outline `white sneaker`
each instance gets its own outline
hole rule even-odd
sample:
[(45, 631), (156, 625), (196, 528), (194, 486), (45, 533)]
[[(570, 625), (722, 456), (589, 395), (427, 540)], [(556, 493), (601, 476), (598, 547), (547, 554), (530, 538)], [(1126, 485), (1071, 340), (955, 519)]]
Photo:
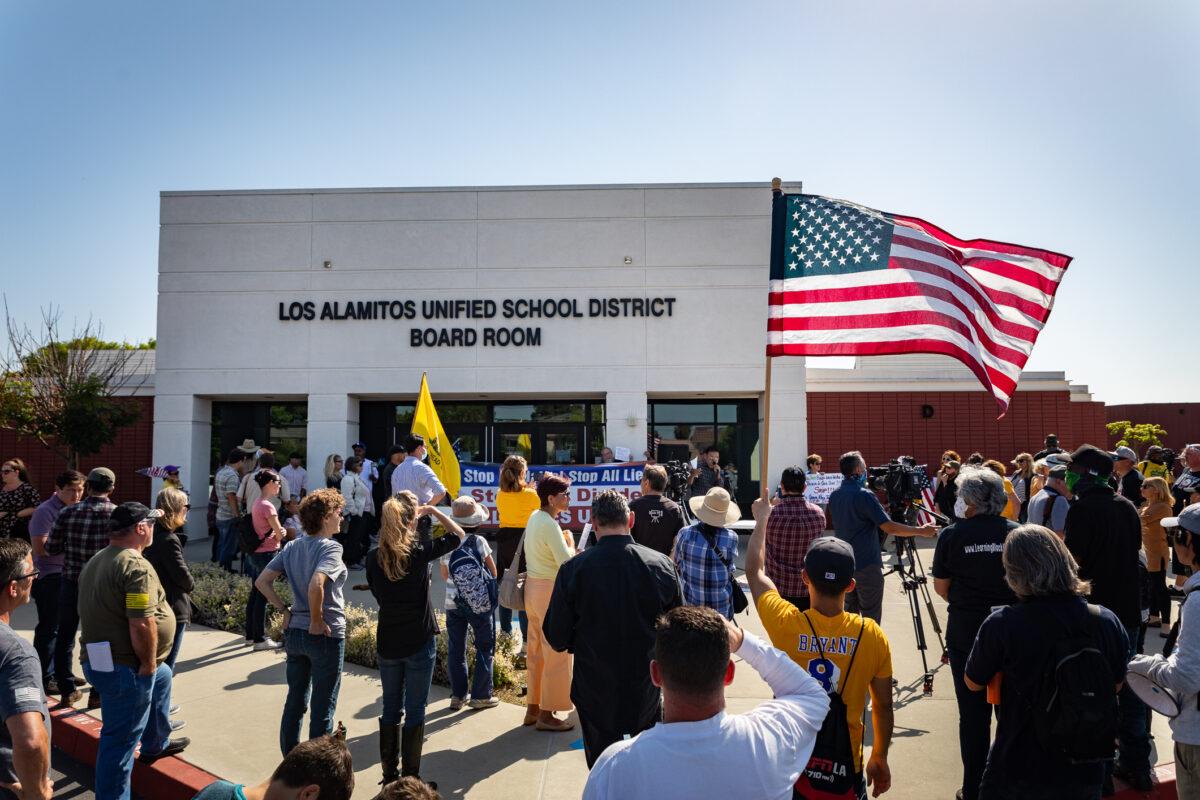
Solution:
[(469, 708), (478, 710), (496, 707), (500, 702), (495, 696), (491, 697), (478, 699), (471, 699), (467, 704)]
[(182, 720), (171, 720), (169, 723), (170, 730), (173, 732), (177, 731), (181, 729), (186, 725), (186, 721)]
[(264, 651), (278, 649), (279, 645), (280, 644), (269, 638), (267, 638), (260, 642), (254, 643), (253, 647), (253, 651)]
[(456, 711), (462, 708), (464, 703), (464, 699), (460, 697), (451, 696), (449, 704), (449, 709), (452, 711)]

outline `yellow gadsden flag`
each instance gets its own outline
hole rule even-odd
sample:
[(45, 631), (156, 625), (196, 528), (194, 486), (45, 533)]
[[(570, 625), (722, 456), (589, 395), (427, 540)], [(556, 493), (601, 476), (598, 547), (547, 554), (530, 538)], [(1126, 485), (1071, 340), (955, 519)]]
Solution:
[(430, 393), (425, 375), (423, 373), (420, 391), (411, 429), (412, 433), (421, 435), (424, 439), (428, 455), (428, 464), (446, 488), (449, 496), (447, 502), (458, 496), (461, 485), (461, 474), (459, 462), (450, 441), (441, 424)]

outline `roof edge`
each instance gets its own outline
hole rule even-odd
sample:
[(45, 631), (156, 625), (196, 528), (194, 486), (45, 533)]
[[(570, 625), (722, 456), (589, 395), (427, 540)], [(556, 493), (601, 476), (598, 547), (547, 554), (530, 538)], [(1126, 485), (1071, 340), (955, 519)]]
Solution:
[[(243, 195), (345, 194), (388, 193), (472, 192), (582, 190), (676, 189), (771, 189), (771, 180), (761, 182), (658, 183), (570, 184), (467, 186), (322, 188), (197, 190), (163, 190), (159, 192), (160, 197)], [(798, 182), (783, 181), (784, 190), (799, 190), (802, 185)]]

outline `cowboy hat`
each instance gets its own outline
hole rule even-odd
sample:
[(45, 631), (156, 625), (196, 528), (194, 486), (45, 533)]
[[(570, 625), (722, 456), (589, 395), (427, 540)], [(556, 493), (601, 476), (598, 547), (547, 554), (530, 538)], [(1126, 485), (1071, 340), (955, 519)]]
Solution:
[(487, 521), (490, 517), (490, 511), (479, 504), (471, 497), (465, 495), (454, 499), (451, 509), (451, 520), (463, 527), (475, 527)]
[(241, 445), (236, 448), (245, 453), (254, 454), (259, 448), (252, 438), (246, 438)]
[(714, 487), (703, 496), (692, 497), (689, 501), (689, 506), (692, 512), (700, 521), (715, 527), (722, 527), (740, 519), (741, 515), (740, 509), (731, 499), (729, 494), (724, 488)]

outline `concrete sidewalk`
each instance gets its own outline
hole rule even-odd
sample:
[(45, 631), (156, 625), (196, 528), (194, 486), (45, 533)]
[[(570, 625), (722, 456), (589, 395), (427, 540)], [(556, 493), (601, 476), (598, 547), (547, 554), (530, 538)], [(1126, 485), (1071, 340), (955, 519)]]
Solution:
[[(286, 687), (283, 655), (275, 653), (256, 653), (243, 646), (241, 636), (199, 627), (186, 631), (173, 697), (182, 707), (179, 717), (189, 724), (179, 733), (193, 740), (183, 759), (235, 782), (256, 783), (269, 775), (279, 761), (278, 728)], [(485, 711), (449, 711), (447, 689), (434, 685), (430, 694), (422, 775), (438, 782), (442, 796), (510, 800), (578, 798), (588, 776), (577, 729), (566, 733), (545, 733), (522, 727), (523, 707), (506, 704)], [(951, 800), (961, 778), (957, 739), (957, 711), (949, 667), (940, 665), (933, 631), (926, 631), (931, 644), (931, 665), (937, 669), (933, 696), (921, 694), (921, 667), (906, 597), (896, 576), (888, 576), (883, 626), (891, 642), (895, 675), (900, 685), (896, 698), (896, 727), (890, 758), (894, 787), (887, 797)], [(342, 682), (336, 718), (345, 722), (356, 767), (355, 800), (373, 798), (379, 779), (377, 726), (381, 693), (377, 671), (347, 664)], [(727, 695), (730, 712), (744, 712), (771, 695), (759, 676), (740, 664)], [(1161, 761), (1170, 761), (1171, 739), (1165, 718), (1154, 715), (1154, 732)], [(13, 614), (13, 627), (31, 636), (36, 613), (31, 603)], [(762, 636), (762, 627), (756, 615), (740, 615), (744, 627)], [(444, 588), (435, 570), (432, 594), (440, 605)], [(205, 541), (189, 547), (189, 556), (200, 560)], [(350, 592), (353, 603), (370, 604), (370, 595)], [(935, 608), (944, 627), (946, 606), (935, 596)], [(1162, 644), (1152, 631), (1147, 649)], [(926, 567), (932, 562), (929, 547), (922, 550)], [(363, 573), (352, 573), (348, 584), (359, 581)]]

